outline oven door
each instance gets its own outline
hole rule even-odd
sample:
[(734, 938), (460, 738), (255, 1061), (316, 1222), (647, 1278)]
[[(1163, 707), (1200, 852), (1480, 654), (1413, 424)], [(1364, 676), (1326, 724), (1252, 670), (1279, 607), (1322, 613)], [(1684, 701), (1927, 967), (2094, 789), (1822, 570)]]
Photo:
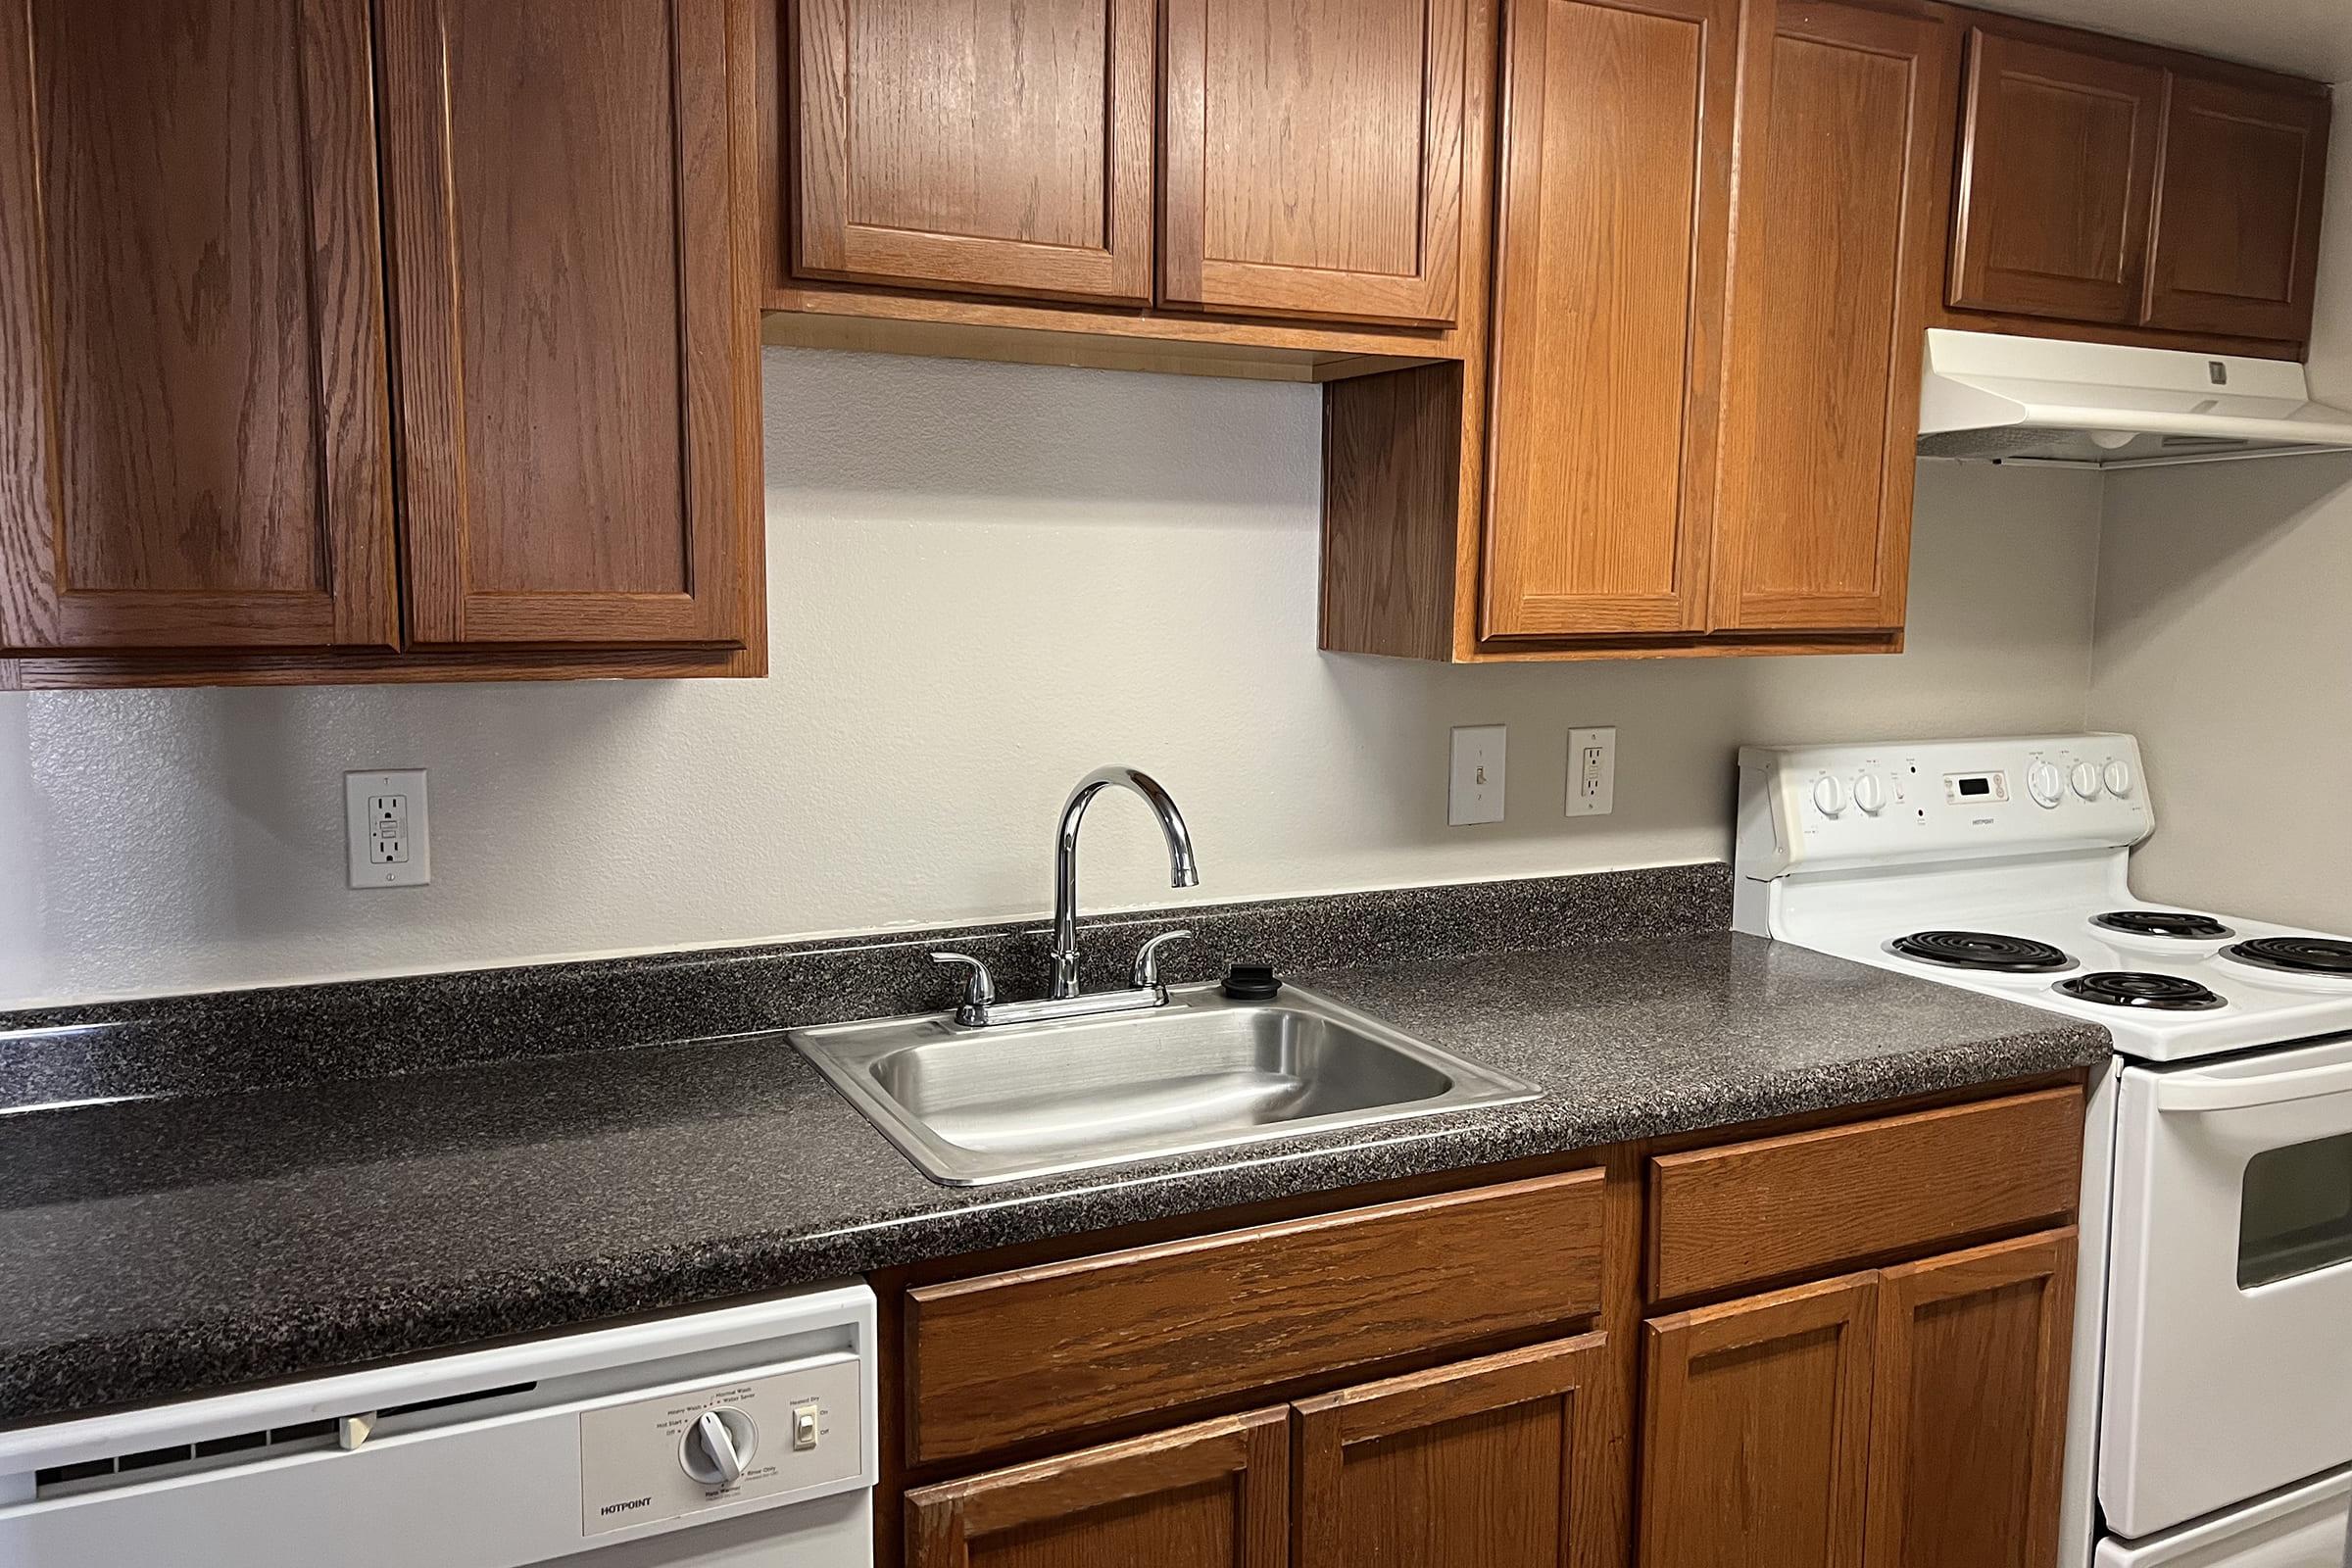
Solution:
[(2136, 1540), (2352, 1461), (2352, 1037), (2164, 1071), (2134, 1065), (2122, 1074), (2099, 1491), (2110, 1533)]
[(2348, 1521), (2352, 1521), (2352, 1471), (2337, 1471), (2224, 1514), (2137, 1544), (2106, 1540), (2098, 1548), (2095, 1568), (2343, 1568), (2352, 1563), (2352, 1550), (2347, 1550)]

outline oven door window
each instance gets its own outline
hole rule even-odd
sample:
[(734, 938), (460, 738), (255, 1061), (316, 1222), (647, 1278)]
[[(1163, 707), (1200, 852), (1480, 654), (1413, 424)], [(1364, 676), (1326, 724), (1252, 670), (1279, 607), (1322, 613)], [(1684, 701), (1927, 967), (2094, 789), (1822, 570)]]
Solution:
[(2246, 1166), (2241, 1198), (2237, 1280), (2241, 1290), (2270, 1284), (2352, 1260), (2352, 1133), (2261, 1152)]

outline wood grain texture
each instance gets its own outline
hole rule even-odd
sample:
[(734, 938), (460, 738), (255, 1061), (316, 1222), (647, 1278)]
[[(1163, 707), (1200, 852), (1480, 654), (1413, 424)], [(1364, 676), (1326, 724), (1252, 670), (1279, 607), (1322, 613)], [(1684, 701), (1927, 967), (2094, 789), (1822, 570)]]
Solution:
[(394, 637), (386, 385), (366, 14), (334, 0), (147, 0), (135, 18), (68, 0), (27, 0), (0, 17), (0, 650), (380, 646)]
[(2056, 1560), (2076, 1273), (2076, 1234), (2071, 1228), (1885, 1271), (1879, 1285), (1868, 1561), (1904, 1568), (2042, 1568)]
[(1595, 1333), (1406, 1375), (1296, 1403), (1293, 1441), (1294, 1568), (1349, 1568), (1391, 1564), (1415, 1568), (1564, 1568), (1590, 1554), (1593, 1533), (1616, 1525), (1613, 1515), (1589, 1508), (1582, 1488), (1584, 1447), (1601, 1439), (1592, 1389), (1605, 1373), (1606, 1336)]
[(1871, 1403), (1878, 1286), (1864, 1274), (1655, 1320), (1648, 1328), (1640, 1559), (1643, 1568), (1862, 1568), (1866, 1505), (1870, 1474)]
[(729, 9), (723, 0), (378, 0), (384, 152), (400, 356), (403, 493), (411, 636), (424, 644), (725, 644), (745, 641), (758, 601), (759, 516), (746, 514), (744, 420), (756, 420), (742, 360), (756, 354), (749, 291), (737, 281), (736, 191), (754, 148), (736, 149), (740, 115), (729, 88)]
[(906, 1568), (1092, 1568), (1120, 1563), (1164, 1565), (1168, 1568), (1282, 1568), (1287, 1556), (1289, 1411), (1274, 1407), (907, 1493), (905, 1499)]
[(2152, 194), (2163, 112), (2164, 72), (2150, 65), (2012, 36), (1981, 25), (1971, 33), (1949, 299), (1957, 307), (2127, 324), (2140, 320)]
[(2330, 113), (2328, 99), (2173, 74), (2168, 75), (2163, 154), (2157, 181), (2142, 322), (2153, 327), (2301, 340), (2309, 336), (2316, 291)]
[(1957, 309), (1939, 300), (1930, 313), (1927, 324), (1956, 329), (2179, 350), (2278, 359), (2304, 360), (2307, 348), (2305, 341), (2247, 338), (2225, 334), (2170, 331), (2139, 326), (2123, 326)]
[(1942, 19), (1807, 0), (1782, 5), (1771, 26), (1752, 17), (1743, 41), (1740, 151), (1717, 524), (1712, 552), (1712, 620), (1716, 628), (1859, 630), (1901, 627), (1905, 612), (1925, 313), (1942, 278), (1937, 217), (1951, 190), (1954, 35)]
[(1145, 303), (1151, 296), (1154, 57), (1152, 0), (991, 0), (947, 7), (925, 0), (804, 0), (794, 8), (793, 125), (798, 190), (796, 270), (800, 275), (991, 293)]
[(1740, 0), (1524, 0), (1510, 8), (1506, 39), (1491, 438), (1481, 635), (1489, 639), (1705, 629), (1706, 546), (1711, 532)]
[(505, 647), (470, 650), (328, 650), (179, 652), (0, 660), (0, 691), (366, 684), (449, 683), (610, 679), (760, 678), (767, 673), (764, 643), (757, 639), (745, 648), (537, 649)]
[(1652, 1299), (1669, 1299), (1810, 1273), (2072, 1216), (2078, 1199), (2083, 1101), (2079, 1089), (2065, 1088), (1657, 1157), (1652, 1160), (1649, 1288)]
[(1435, 660), (1450, 659), (1453, 646), (1451, 579), (1455, 558), (1463, 445), (1465, 375), (1460, 366), (1433, 366), (1334, 383), (1325, 392), (1323, 450), (1324, 470), (1319, 645), (1326, 652), (1376, 654)]
[(856, 316), (775, 313), (762, 318), (761, 340), (765, 344), (1028, 364), (1246, 379), (1320, 383), (1414, 367), (1422, 362), (1400, 356), (1327, 352), (1213, 342), (1172, 342), (1133, 336)]
[(1160, 299), (1167, 304), (1229, 313), (1441, 324), (1454, 322), (1460, 308), (1464, 202), (1467, 0), (1167, 0), (1165, 7)]
[(906, 1298), (907, 1454), (916, 1463), (979, 1454), (1051, 1432), (1065, 1432), (1381, 1359), (1590, 1316), (1599, 1307), (1601, 1174), (1589, 1170), (1366, 1208), (910, 1290)]

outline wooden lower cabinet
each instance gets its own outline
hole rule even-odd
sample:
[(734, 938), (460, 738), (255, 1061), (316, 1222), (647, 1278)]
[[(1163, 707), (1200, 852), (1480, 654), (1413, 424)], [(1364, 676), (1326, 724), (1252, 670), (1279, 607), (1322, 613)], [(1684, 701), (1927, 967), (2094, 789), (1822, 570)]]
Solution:
[(2054, 1560), (2072, 1318), (2076, 1236), (2071, 1228), (1663, 1317), (1649, 1323), (1641, 1563), (1646, 1568), (2035, 1568)]
[(1603, 1560), (1611, 1513), (1590, 1505), (1590, 1459), (1604, 1439), (1595, 1390), (1603, 1372), (1607, 1336), (1595, 1333), (1396, 1378), (1301, 1401), (1293, 1406), (1294, 1568), (1563, 1568)]
[(906, 1564), (917, 1568), (1074, 1568), (1095, 1564), (1149, 1563), (1173, 1568), (1282, 1568), (1288, 1549), (1289, 1411), (1274, 1407), (907, 1493)]

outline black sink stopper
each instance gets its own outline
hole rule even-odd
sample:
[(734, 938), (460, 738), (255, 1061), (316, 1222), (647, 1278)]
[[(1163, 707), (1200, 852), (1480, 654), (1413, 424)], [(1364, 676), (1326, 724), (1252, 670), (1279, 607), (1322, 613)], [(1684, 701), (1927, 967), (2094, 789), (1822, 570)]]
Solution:
[(1283, 982), (1278, 978), (1272, 965), (1265, 963), (1235, 963), (1229, 966), (1222, 984), (1223, 996), (1238, 1000), (1263, 1000), (1273, 998), (1282, 988)]

